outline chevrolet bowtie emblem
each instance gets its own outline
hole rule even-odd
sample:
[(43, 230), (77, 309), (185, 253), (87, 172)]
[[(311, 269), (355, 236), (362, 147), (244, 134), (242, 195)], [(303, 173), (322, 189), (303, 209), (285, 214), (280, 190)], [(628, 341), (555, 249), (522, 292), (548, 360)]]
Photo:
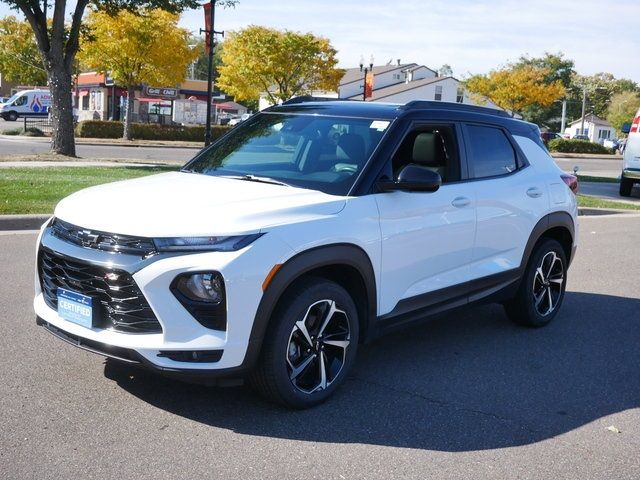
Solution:
[(78, 232), (78, 236), (83, 246), (89, 246), (93, 244), (98, 243), (97, 242), (99, 235), (91, 233), (91, 231), (87, 230), (83, 230)]

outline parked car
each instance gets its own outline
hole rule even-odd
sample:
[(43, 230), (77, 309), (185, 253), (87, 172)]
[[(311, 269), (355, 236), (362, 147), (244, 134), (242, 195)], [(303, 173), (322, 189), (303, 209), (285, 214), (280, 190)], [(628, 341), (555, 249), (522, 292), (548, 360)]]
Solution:
[(403, 105), (340, 101), (304, 102), (293, 100), (258, 113), (196, 155), (180, 171), (87, 188), (62, 200), (38, 237), (34, 309), (39, 326), (81, 348), (178, 378), (214, 381), (245, 377), (264, 397), (293, 408), (306, 408), (324, 401), (347, 379), (360, 344), (449, 309), (480, 302), (501, 302), (512, 321), (530, 327), (543, 327), (557, 316), (563, 302), (568, 269), (577, 245), (576, 178), (561, 171), (543, 146), (538, 128), (498, 110), (451, 103), (418, 101)]
[(541, 136), (542, 141), (546, 144), (551, 140), (558, 138), (562, 138), (562, 137), (559, 133), (551, 132), (543, 132), (542, 131)]
[(611, 139), (605, 139), (602, 141), (602, 145), (606, 148), (612, 149), (613, 150), (617, 150), (619, 146), (619, 141), (616, 137)]
[(14, 121), (23, 116), (47, 116), (51, 105), (51, 93), (47, 90), (24, 90), (17, 93), (0, 106), (0, 117), (8, 121)]
[(251, 113), (246, 113), (242, 115), (231, 119), (228, 124), (232, 126), (236, 125), (244, 121), (245, 121), (251, 117)]
[(640, 108), (634, 119), (629, 132), (624, 149), (622, 170), (619, 191), (620, 195), (627, 197), (631, 195), (632, 190), (634, 183), (640, 183)]
[(589, 137), (586, 135), (580, 134), (576, 134), (571, 138), (577, 140), (590, 141)]

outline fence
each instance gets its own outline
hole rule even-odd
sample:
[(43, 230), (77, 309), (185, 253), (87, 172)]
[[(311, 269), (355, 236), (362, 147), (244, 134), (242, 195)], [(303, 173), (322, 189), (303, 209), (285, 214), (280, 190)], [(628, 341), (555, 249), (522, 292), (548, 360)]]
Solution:
[(48, 135), (52, 135), (52, 124), (49, 117), (48, 116), (44, 117), (25, 117), (22, 119), (23, 123), (23, 127), (25, 131), (29, 128), (36, 128), (43, 132), (44, 134)]

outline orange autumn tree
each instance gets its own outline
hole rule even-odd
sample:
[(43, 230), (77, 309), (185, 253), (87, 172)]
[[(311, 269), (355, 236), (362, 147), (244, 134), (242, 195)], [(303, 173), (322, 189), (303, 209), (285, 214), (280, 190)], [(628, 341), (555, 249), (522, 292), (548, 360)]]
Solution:
[(514, 114), (522, 112), (526, 108), (535, 105), (543, 107), (548, 107), (565, 95), (565, 89), (560, 80), (552, 82), (545, 81), (550, 71), (548, 69), (525, 65), (526, 66), (509, 66), (505, 68), (491, 71), (487, 75), (478, 74), (470, 77), (464, 81), (465, 88), (475, 96), (479, 103), (483, 102), (482, 97), (490, 100), (498, 106)]
[(134, 12), (123, 10), (114, 15), (100, 11), (92, 11), (87, 18), (87, 32), (83, 38), (79, 58), (84, 67), (104, 73), (109, 72), (117, 85), (127, 88), (128, 98), (123, 137), (127, 139), (131, 138), (130, 128), (133, 109), (134, 88), (143, 84), (166, 86), (174, 86), (185, 80), (189, 64), (197, 57), (197, 51), (189, 46), (189, 31), (178, 26), (179, 15), (159, 9), (140, 9)]
[(221, 63), (217, 86), (240, 101), (257, 100), (262, 92), (266, 93), (271, 103), (275, 104), (299, 95), (309, 94), (314, 90), (336, 91), (344, 71), (336, 68), (338, 61), (336, 57), (337, 52), (331, 45), (328, 39), (308, 33), (285, 31), (252, 25), (239, 31), (230, 33), (221, 45)]

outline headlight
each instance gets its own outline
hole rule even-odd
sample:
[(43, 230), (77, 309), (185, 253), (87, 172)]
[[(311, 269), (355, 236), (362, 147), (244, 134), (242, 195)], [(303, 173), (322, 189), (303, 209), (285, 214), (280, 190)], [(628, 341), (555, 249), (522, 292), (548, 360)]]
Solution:
[(214, 272), (206, 272), (208, 273), (186, 274), (180, 275), (176, 280), (175, 287), (177, 290), (191, 300), (199, 301), (203, 301), (216, 304), (222, 301), (224, 296), (222, 279), (218, 273)]
[(158, 252), (175, 251), (236, 251), (250, 244), (262, 235), (261, 232), (256, 234), (236, 236), (186, 237), (164, 238), (158, 238), (154, 239), (154, 243)]

